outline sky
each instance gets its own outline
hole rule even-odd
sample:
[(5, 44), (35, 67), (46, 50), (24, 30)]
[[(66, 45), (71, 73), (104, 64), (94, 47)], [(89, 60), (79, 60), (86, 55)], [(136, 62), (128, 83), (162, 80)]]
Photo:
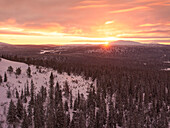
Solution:
[(126, 40), (137, 41), (143, 43), (149, 43), (170, 44), (170, 0), (0, 0), (0, 42), (3, 42), (13, 44), (53, 44), (57, 45), (70, 44), (103, 44), (114, 41), (119, 40)]

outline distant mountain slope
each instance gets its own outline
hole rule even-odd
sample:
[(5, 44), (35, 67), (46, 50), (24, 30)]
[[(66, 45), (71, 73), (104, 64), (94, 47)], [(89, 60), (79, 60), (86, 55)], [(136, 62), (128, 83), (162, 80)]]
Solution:
[(13, 45), (1, 42), (0, 43), (0, 48), (7, 47), (9, 47), (13, 46)]
[(0, 45), (8, 46), (12, 44), (8, 44), (6, 43), (0, 42)]
[(130, 41), (119, 40), (117, 41), (111, 42), (110, 45), (144, 45), (140, 43), (139, 42), (131, 41)]

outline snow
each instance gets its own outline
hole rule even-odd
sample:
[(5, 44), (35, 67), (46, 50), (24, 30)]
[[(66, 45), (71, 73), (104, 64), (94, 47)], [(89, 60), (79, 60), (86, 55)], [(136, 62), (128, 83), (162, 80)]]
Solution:
[(170, 71), (170, 68), (165, 68), (167, 69), (163, 69), (166, 71)]
[[(11, 99), (7, 98), (7, 91), (9, 88), (12, 93), (12, 99), (15, 103), (16, 102), (15, 93), (16, 89), (18, 90), (19, 94), (20, 94), (22, 90), (28, 81), (30, 87), (31, 80), (33, 80), (35, 87), (36, 90), (34, 91), (38, 92), (40, 90), (41, 86), (47, 87), (47, 91), (49, 88), (49, 79), (51, 72), (53, 72), (55, 84), (56, 84), (57, 80), (62, 90), (65, 83), (67, 80), (70, 90), (72, 90), (73, 102), (74, 100), (74, 98), (77, 97), (79, 90), (79, 93), (84, 95), (84, 96), (86, 99), (88, 94), (87, 91), (93, 83), (94, 87), (96, 83), (96, 81), (93, 82), (90, 77), (89, 80), (85, 80), (82, 76), (74, 76), (72, 73), (70, 76), (66, 73), (65, 72), (61, 74), (60, 74), (56, 71), (55, 70), (43, 67), (40, 67), (40, 69), (37, 69), (36, 66), (31, 65), (30, 67), (31, 69), (31, 73), (32, 77), (30, 78), (27, 77), (27, 73), (26, 73), (28, 66), (27, 64), (23, 63), (16, 62), (7, 60), (6, 59), (2, 59), (0, 62), (0, 74), (3, 78), (5, 72), (7, 73), (7, 77), (8, 81), (7, 82), (3, 82), (0, 86), (0, 121), (6, 121), (6, 116), (4, 113), (7, 113), (9, 103)], [(20, 75), (16, 77), (15, 73), (8, 74), (7, 70), (9, 66), (12, 66), (14, 70), (14, 73), (17, 68), (21, 68), (21, 75)], [(64, 101), (68, 99), (64, 98), (63, 98)], [(5, 123), (3, 126), (6, 127)], [(41, 72), (38, 71), (41, 69)], [(6, 109), (5, 112), (4, 111), (4, 109)]]
[(170, 71), (170, 68), (164, 68), (166, 69), (161, 69), (164, 71)]
[(54, 53), (56, 51), (52, 50), (41, 50), (40, 54), (50, 53)]
[(164, 63), (170, 64), (170, 61), (164, 61)]

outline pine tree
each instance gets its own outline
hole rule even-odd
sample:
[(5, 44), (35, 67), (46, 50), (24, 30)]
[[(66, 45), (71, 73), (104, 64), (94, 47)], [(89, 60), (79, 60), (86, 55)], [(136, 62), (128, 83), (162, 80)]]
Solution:
[(31, 69), (32, 68), (28, 67), (27, 71), (27, 75), (30, 79), (31, 75)]
[(59, 101), (60, 103), (59, 99), (60, 95), (59, 97), (60, 89), (58, 81), (56, 84), (55, 91), (55, 106), (58, 106)]
[(58, 107), (56, 109), (55, 118), (56, 116), (55, 121), (55, 127), (58, 128), (64, 128), (64, 123), (65, 119), (64, 121), (65, 117), (65, 116), (63, 108), (63, 104), (61, 102)]
[(65, 121), (66, 127), (69, 128), (70, 124), (70, 113), (69, 113), (64, 117), (66, 118)]
[(7, 98), (11, 98), (11, 92), (9, 88), (7, 91)]
[(16, 75), (20, 75), (21, 73), (21, 68), (17, 68), (15, 73)]
[(49, 92), (50, 102), (53, 102), (54, 98), (54, 88), (52, 83), (50, 86)]
[(114, 124), (114, 122), (113, 118), (114, 120), (113, 115), (113, 104), (110, 100), (109, 107), (109, 114), (107, 122), (107, 128), (113, 128)]
[(33, 114), (32, 110), (32, 106), (29, 101), (28, 110), (28, 125), (31, 126), (32, 126), (32, 118)]
[(16, 107), (13, 101), (11, 99), (8, 112), (7, 119), (8, 123), (11, 124), (16, 125), (14, 124), (18, 123), (18, 120), (16, 116)]
[(31, 81), (31, 97), (30, 104), (33, 105), (34, 103), (34, 98), (35, 92), (33, 91), (35, 91), (34, 87), (34, 83), (32, 79)]
[(25, 85), (24, 87), (24, 97), (28, 96), (27, 95), (27, 90)]
[(4, 82), (7, 82), (7, 75), (5, 71), (4, 78)]
[(23, 120), (21, 126), (21, 128), (29, 128), (29, 121), (28, 123), (29, 119), (28, 121), (28, 116), (25, 108), (24, 107), (23, 114)]
[(27, 98), (28, 97), (24, 96), (24, 103), (27, 103)]
[(69, 98), (69, 86), (67, 81), (65, 81), (64, 88), (64, 90), (65, 94), (64, 94), (67, 99)]
[(21, 120), (23, 117), (23, 104), (21, 100), (22, 99), (18, 99), (17, 106), (17, 110), (16, 108), (17, 112), (16, 110), (17, 114), (17, 117)]
[(2, 77), (0, 74), (0, 84), (3, 82)]
[(21, 101), (24, 97), (23, 90), (22, 88), (20, 99), (21, 97)]
[(11, 66), (9, 66), (7, 70), (9, 73), (10, 75), (13, 71), (13, 67)]
[(80, 115), (79, 112), (74, 112), (72, 121), (71, 122), (71, 128), (73, 127), (74, 128), (80, 128), (80, 121), (79, 123), (80, 119)]
[[(54, 80), (53, 73), (51, 73), (50, 78), (49, 85), (50, 83), (49, 94), (49, 103), (47, 104), (49, 104), (47, 108), (47, 128), (51, 128), (55, 127), (55, 115), (54, 111), (55, 113), (54, 100), (54, 89), (53, 84), (54, 86)], [(56, 106), (57, 108), (57, 105)]]
[(69, 107), (68, 106), (68, 102), (66, 100), (64, 105), (65, 111), (68, 111)]
[(45, 126), (45, 113), (43, 103), (42, 98), (40, 94), (38, 94), (36, 98), (35, 96), (35, 102), (36, 104), (34, 106), (34, 127), (37, 128), (44, 128)]
[(27, 80), (27, 84), (26, 91), (28, 97), (30, 94), (29, 85)]
[(73, 103), (72, 96), (72, 90), (70, 93), (70, 107), (72, 110), (72, 101)]
[(43, 86), (42, 85), (40, 90), (41, 94), (42, 100), (44, 103), (46, 99), (46, 88)]
[(47, 113), (46, 117), (47, 121), (46, 119), (47, 128), (55, 128), (55, 123), (56, 121), (54, 112), (55, 112), (54, 108), (52, 107), (51, 109), (51, 106), (47, 106)]
[(84, 112), (80, 111), (79, 123), (80, 127), (81, 128), (86, 128), (86, 118)]
[(19, 98), (19, 94), (17, 89), (16, 91), (16, 96), (17, 100)]
[(49, 85), (54, 85), (54, 77), (52, 72), (51, 71), (50, 79), (49, 83), (51, 84)]
[(77, 97), (74, 102), (74, 110), (75, 112), (78, 108), (78, 104)]

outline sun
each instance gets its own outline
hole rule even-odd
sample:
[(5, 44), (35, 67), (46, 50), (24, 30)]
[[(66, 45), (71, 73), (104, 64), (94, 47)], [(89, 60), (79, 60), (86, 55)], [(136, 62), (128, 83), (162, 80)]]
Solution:
[(105, 42), (104, 45), (105, 47), (109, 47), (109, 42)]

